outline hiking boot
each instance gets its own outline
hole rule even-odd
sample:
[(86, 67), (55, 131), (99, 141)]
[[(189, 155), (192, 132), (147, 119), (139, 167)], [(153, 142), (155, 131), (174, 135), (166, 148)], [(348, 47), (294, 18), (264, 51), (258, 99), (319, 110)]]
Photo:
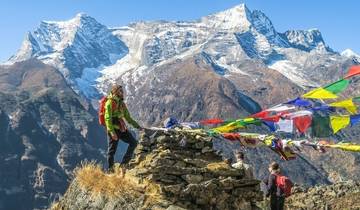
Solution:
[(121, 177), (125, 177), (125, 176), (127, 169), (127, 164), (120, 164), (120, 173)]
[(111, 168), (110, 166), (107, 170), (107, 173), (110, 174), (114, 173), (115, 172), (114, 167), (113, 165)]

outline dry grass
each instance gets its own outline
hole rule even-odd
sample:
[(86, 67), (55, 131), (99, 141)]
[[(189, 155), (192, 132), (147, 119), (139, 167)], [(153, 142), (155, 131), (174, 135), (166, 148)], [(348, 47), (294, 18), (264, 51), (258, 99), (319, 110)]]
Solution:
[[(152, 209), (153, 206), (166, 201), (167, 200), (164, 196), (160, 185), (148, 179), (143, 179), (133, 175), (133, 171), (129, 170), (124, 177), (122, 175), (120, 165), (115, 165), (115, 172), (110, 174), (104, 172), (101, 165), (93, 162), (86, 162), (74, 170), (74, 182), (76, 182), (75, 187), (80, 187), (85, 191), (90, 193), (90, 195), (95, 197), (100, 195), (105, 196), (111, 199), (115, 197), (121, 197), (130, 201), (144, 194), (143, 209)], [(49, 209), (53, 210), (64, 210), (61, 206), (61, 199), (60, 202), (54, 202)]]
[[(159, 185), (152, 182), (148, 180), (142, 180), (141, 185), (136, 181), (138, 181), (137, 177), (132, 176), (130, 173), (126, 173), (124, 178), (121, 173), (121, 169), (119, 165), (115, 165), (115, 172), (110, 174), (103, 172), (101, 165), (97, 164), (93, 162), (82, 163), (80, 167), (76, 168), (74, 174), (77, 185), (81, 188), (91, 193), (92, 196), (96, 196), (101, 195), (105, 196), (109, 198), (121, 196), (123, 198), (131, 200), (136, 197), (138, 197), (142, 194), (146, 195), (144, 203), (144, 208), (149, 207), (150, 210), (153, 205), (163, 201), (164, 198), (161, 192), (161, 188)], [(63, 210), (63, 206), (62, 208), (60, 202), (55, 202), (51, 204), (50, 210)]]
[(55, 202), (50, 205), (50, 210), (62, 210), (62, 209), (59, 204), (58, 202)]
[(121, 168), (118, 166), (115, 167), (115, 172), (110, 174), (104, 173), (101, 166), (97, 164), (93, 163), (85, 163), (80, 167), (75, 170), (75, 176), (76, 180), (80, 187), (82, 187), (91, 192), (95, 195), (105, 195), (110, 197), (115, 196), (136, 196), (140, 193), (136, 183), (135, 183), (130, 179), (121, 175)]
[(144, 205), (144, 207), (148, 206), (148, 208), (164, 199), (159, 185), (152, 182), (148, 180), (142, 180), (141, 184), (137, 183), (137, 178), (130, 175), (127, 172), (124, 178), (121, 174), (121, 168), (115, 164), (115, 172), (110, 174), (104, 173), (100, 165), (93, 163), (86, 163), (81, 165), (82, 166), (75, 170), (75, 176), (77, 181), (80, 186), (92, 192), (94, 196), (101, 194), (109, 197), (118, 196), (126, 197), (131, 199), (132, 198), (140, 196), (140, 194), (146, 194)]

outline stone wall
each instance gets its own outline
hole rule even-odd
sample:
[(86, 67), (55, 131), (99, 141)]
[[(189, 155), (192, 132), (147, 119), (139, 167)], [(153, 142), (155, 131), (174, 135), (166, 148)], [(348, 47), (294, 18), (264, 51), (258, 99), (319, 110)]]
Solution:
[(102, 193), (95, 195), (91, 193), (91, 189), (80, 186), (75, 179), (64, 197), (55, 207), (59, 209), (177, 209), (253, 209), (257, 209), (255, 202), (262, 200), (262, 193), (261, 193), (258, 180), (250, 179), (244, 176), (244, 170), (232, 168), (222, 160), (221, 156), (217, 152), (213, 150), (212, 139), (209, 137), (203, 137), (198, 135), (179, 131), (175, 132), (159, 131), (155, 132), (148, 132), (142, 136), (135, 153), (135, 157), (131, 163), (124, 178), (132, 181), (139, 193), (130, 193), (125, 196), (106, 196)]

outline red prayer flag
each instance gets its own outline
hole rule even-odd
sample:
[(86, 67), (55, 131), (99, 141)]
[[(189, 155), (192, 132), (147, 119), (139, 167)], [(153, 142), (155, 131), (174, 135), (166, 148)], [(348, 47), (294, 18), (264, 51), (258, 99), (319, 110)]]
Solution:
[(224, 122), (224, 120), (216, 118), (212, 119), (209, 119), (200, 121), (200, 123), (204, 125), (219, 124)]
[(224, 136), (223, 137), (229, 140), (236, 141), (234, 140), (239, 140), (240, 134), (234, 133), (224, 133), (220, 135)]
[(300, 116), (293, 119), (294, 123), (296, 127), (299, 131), (301, 133), (305, 133), (307, 129), (311, 126), (312, 118), (311, 116), (307, 115), (303, 116)]
[(280, 115), (273, 115), (275, 116), (270, 116), (262, 118), (261, 119), (265, 121), (276, 122), (278, 122), (280, 119)]
[(250, 117), (255, 118), (260, 118), (261, 119), (267, 117), (269, 114), (269, 112), (265, 110), (264, 110), (262, 111), (261, 111), (250, 116)]
[(347, 79), (353, 76), (360, 74), (360, 65), (353, 65), (355, 66), (351, 66), (347, 74), (344, 78), (345, 79)]

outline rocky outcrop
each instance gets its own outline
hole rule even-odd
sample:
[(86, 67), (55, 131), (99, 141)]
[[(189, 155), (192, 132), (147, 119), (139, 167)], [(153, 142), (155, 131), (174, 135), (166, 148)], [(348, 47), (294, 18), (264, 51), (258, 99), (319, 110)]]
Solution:
[(16, 209), (20, 210), (37, 209), (46, 209), (53, 200), (57, 200), (59, 196), (63, 195), (69, 184), (69, 178), (74, 168), (83, 160), (89, 159), (104, 160), (102, 151), (105, 147), (106, 142), (104, 132), (94, 116), (94, 110), (68, 87), (62, 75), (53, 68), (35, 60), (29, 60), (14, 65), (0, 68), (0, 203), (0, 209)]
[(317, 186), (312, 188), (306, 189), (302, 189), (299, 187), (295, 187), (293, 190), (293, 195), (288, 198), (286, 202), (288, 209), (295, 209), (299, 210), (312, 209), (319, 209), (317, 210), (328, 209), (334, 210), (336, 209), (340, 210), (345, 209), (360, 209), (360, 205), (359, 201), (360, 197), (360, 182), (348, 181), (346, 182), (341, 182), (331, 185)]
[[(219, 154), (213, 150), (212, 139), (195, 134), (182, 132), (173, 132), (157, 131), (143, 136), (137, 148), (135, 157), (131, 163), (124, 178), (126, 185), (117, 186), (119, 194), (113, 191), (113, 196), (106, 193), (109, 189), (96, 190), (96, 186), (91, 182), (85, 182), (78, 170), (77, 175), (64, 196), (53, 208), (58, 209), (170, 209), (250, 209), (257, 209), (255, 202), (262, 200), (262, 196), (259, 185), (259, 181), (244, 176), (244, 170), (232, 168), (224, 162)], [(99, 182), (103, 182), (111, 175), (115, 183), (117, 174), (99, 175), (88, 173), (87, 180), (91, 176)], [(130, 182), (132, 187), (128, 187)], [(97, 178), (103, 176), (101, 179)]]

